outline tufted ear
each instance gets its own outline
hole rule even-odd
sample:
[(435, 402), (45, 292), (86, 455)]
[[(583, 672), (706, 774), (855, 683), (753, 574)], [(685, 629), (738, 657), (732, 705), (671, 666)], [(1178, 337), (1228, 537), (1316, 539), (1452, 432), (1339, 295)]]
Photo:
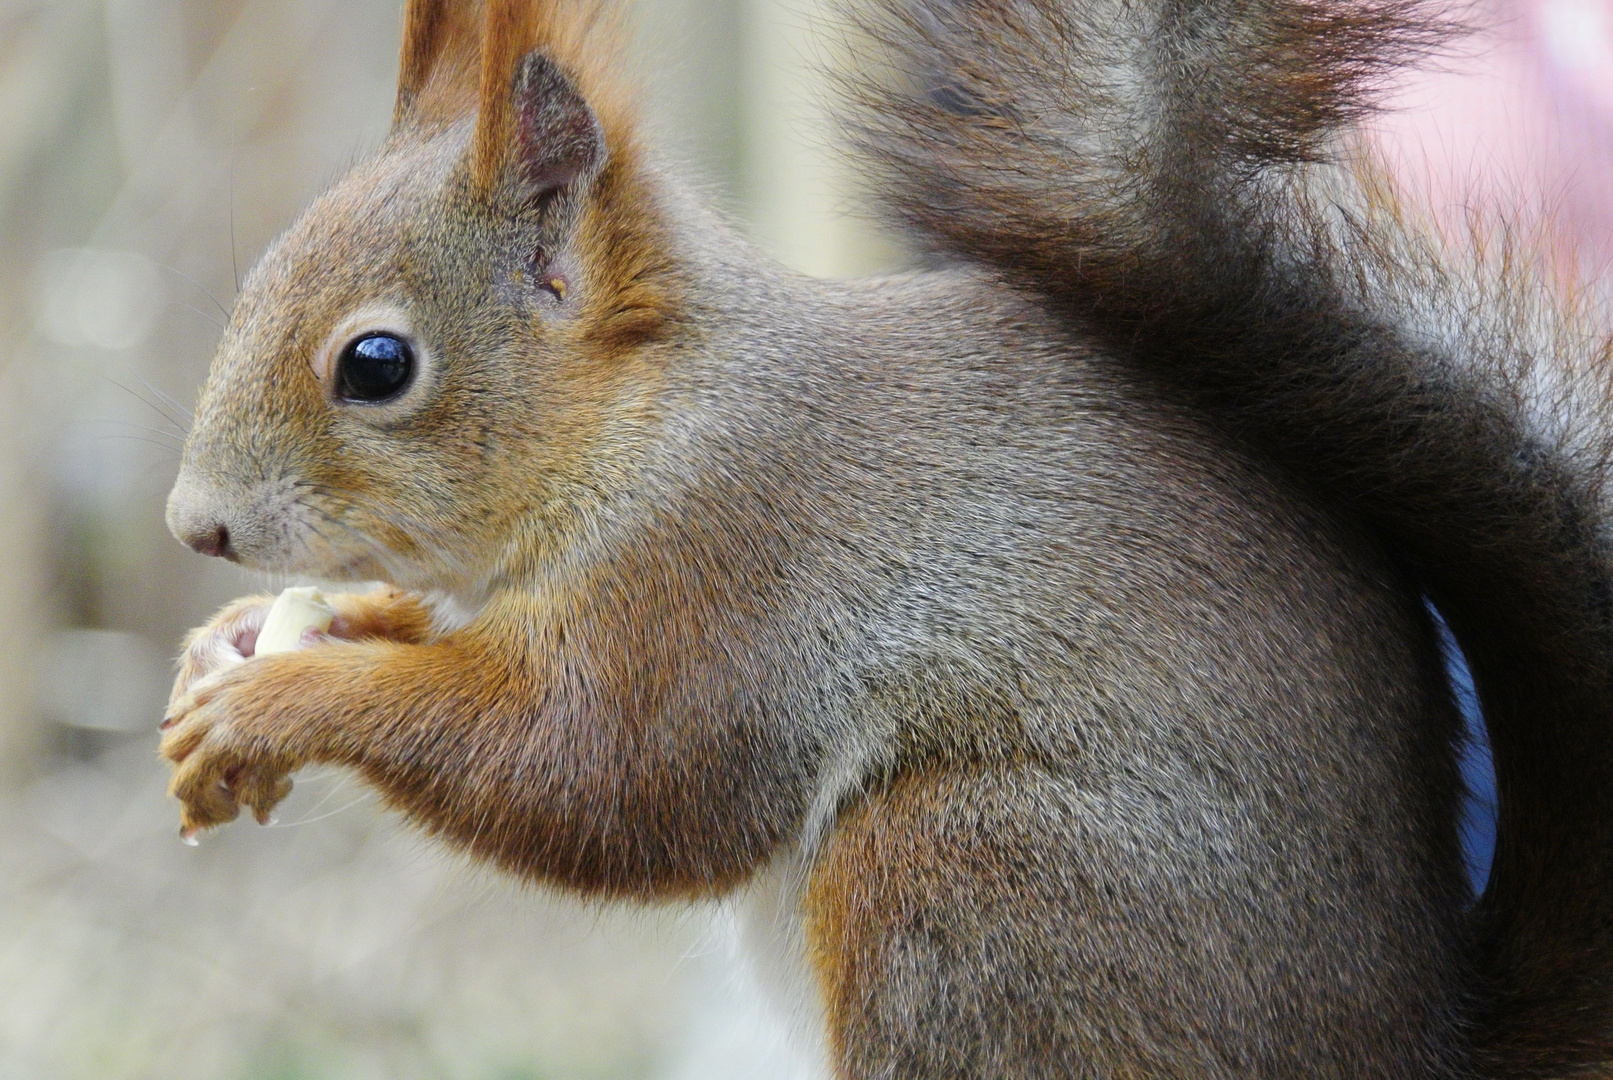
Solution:
[(608, 148), (601, 123), (573, 80), (549, 57), (536, 50), (518, 58), (509, 66), (495, 63), (490, 41), (483, 49), (488, 62), (483, 74), (514, 71), (495, 88), (485, 84), (472, 151), (472, 172), (477, 188), (484, 193), (528, 206), (591, 180), (605, 163)]
[(408, 0), (404, 15), (403, 36), (393, 120), (394, 129), (410, 126), (439, 127), (471, 114), (476, 109), (481, 65), (482, 31), (486, 17), (485, 5), (478, 0)]

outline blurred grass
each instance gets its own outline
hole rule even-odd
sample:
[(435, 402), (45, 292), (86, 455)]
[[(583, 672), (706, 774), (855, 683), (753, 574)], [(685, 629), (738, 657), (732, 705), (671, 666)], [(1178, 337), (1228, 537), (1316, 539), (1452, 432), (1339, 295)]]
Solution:
[(365, 794), (334, 773), (305, 777), (274, 827), (236, 824), (207, 837), (197, 850), (181, 845), (148, 749), (123, 746), (49, 773), (0, 806), (0, 833), (8, 837), (0, 863), (0, 927), (0, 1075), (108, 1080), (117, 1077), (245, 1077), (285, 1071), (348, 1077), (482, 1077), (519, 1067), (557, 1077), (649, 1076), (678, 1049), (676, 1035), (710, 973), (688, 955), (706, 925), (702, 911), (645, 913), (585, 907), (513, 887), (379, 817)]

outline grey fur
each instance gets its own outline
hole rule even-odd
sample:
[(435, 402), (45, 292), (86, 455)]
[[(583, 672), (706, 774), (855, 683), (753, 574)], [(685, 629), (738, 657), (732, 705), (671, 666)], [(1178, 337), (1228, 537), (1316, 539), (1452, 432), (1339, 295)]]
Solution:
[[(616, 152), (553, 208), (476, 203), (463, 182), (468, 124), (398, 139), (307, 212), (250, 277), (200, 408), (175, 497), (175, 522), (228, 522), (245, 563), (318, 574), (373, 570), (402, 586), (450, 594), (465, 613), (431, 642), (364, 646), (348, 686), (322, 686), (318, 716), (285, 700), (280, 723), (308, 734), (297, 758), (349, 764), (422, 825), (519, 874), (592, 893), (641, 899), (726, 892), (785, 851), (802, 859), (803, 924), (841, 1077), (1473, 1077), (1560, 1074), (1607, 1062), (1613, 647), (1595, 429), (1552, 426), (1521, 334), (1504, 335), (1506, 293), (1472, 291), (1326, 159), (1371, 73), (1426, 44), (1428, 31), (1399, 8), (1333, 12), (1278, 0), (1084, 4), (1042, 0), (890, 2), (876, 23), (893, 81), (865, 88), (862, 128), (899, 217), (959, 267), (862, 284), (811, 282), (772, 267), (659, 171)], [(1470, 911), (1455, 837), (1457, 720), (1422, 597), (1428, 590), (1451, 616), (1494, 724), (1504, 812), (1495, 886)], [(348, 313), (385, 301), (433, 357), (432, 379), (389, 413), (332, 406), (307, 372), (307, 354)], [(599, 221), (654, 247), (627, 277), (639, 307), (617, 302)], [(501, 667), (397, 686), (411, 657), (498, 657)], [(571, 287), (546, 294), (529, 275), (537, 252)], [(588, 86), (555, 81), (568, 131)], [(641, 329), (591, 338), (578, 329), (602, 314)]]

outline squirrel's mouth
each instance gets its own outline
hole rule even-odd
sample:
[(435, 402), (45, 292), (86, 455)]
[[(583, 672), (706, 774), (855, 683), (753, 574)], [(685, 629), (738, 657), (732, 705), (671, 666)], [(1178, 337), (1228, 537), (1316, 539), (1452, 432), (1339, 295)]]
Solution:
[(193, 550), (259, 572), (305, 576), (342, 584), (382, 581), (408, 586), (397, 578), (408, 576), (403, 560), (337, 512), (338, 508), (308, 497), (307, 486), (292, 480), (270, 481), (244, 486), (214, 481), (212, 477), (183, 467), (167, 502), (167, 523), (174, 536)]

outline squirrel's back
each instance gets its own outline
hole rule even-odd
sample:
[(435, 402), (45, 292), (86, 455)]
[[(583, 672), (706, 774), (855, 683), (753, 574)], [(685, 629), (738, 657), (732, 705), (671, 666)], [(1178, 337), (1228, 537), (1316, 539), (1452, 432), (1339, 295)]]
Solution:
[(1552, 1075), (1613, 1061), (1613, 626), (1605, 481), (1610, 457), (1609, 319), (1595, 292), (1531, 267), (1530, 242), (1497, 222), (1475, 224), (1471, 247), (1441, 242), (1407, 210), (1347, 125), (1368, 114), (1396, 67), (1429, 56), (1457, 31), (1437, 4), (1211, 0), (1193, 5), (1029, 0), (910, 4), (892, 1), (865, 8), (873, 56), (864, 56), (852, 126), (877, 167), (892, 215), (933, 251), (997, 268), (1270, 462), (1378, 536), (1446, 617), (1471, 666), (1495, 755), (1500, 813), (1496, 859), (1482, 900), (1473, 1027), (1484, 1075)]

